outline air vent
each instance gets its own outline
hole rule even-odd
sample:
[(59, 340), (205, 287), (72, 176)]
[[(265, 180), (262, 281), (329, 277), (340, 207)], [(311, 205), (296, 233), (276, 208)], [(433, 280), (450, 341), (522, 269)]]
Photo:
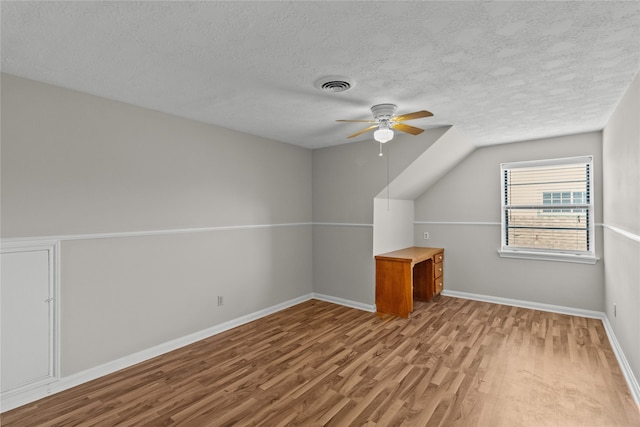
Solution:
[(335, 93), (344, 92), (355, 86), (355, 82), (353, 80), (343, 76), (330, 76), (319, 79), (315, 83), (315, 87), (323, 91)]
[(323, 90), (331, 92), (342, 92), (348, 90), (351, 86), (349, 82), (338, 80), (333, 80), (335, 81), (330, 81), (323, 84), (321, 87)]

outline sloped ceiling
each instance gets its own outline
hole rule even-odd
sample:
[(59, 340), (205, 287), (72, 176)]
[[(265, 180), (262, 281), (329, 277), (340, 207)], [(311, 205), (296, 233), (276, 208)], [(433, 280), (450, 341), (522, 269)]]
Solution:
[[(346, 136), (362, 128), (360, 124), (336, 124), (335, 119), (370, 119), (370, 106), (379, 103), (397, 103), (399, 114), (427, 108), (436, 116), (410, 122), (419, 127), (455, 125), (477, 146), (602, 129), (623, 94), (640, 68), (640, 2), (239, 2), (1, 2), (2, 72), (16, 75), (309, 148), (324, 147), (348, 142)], [(328, 75), (343, 75), (355, 80), (355, 87), (345, 93), (325, 93), (314, 87), (315, 80)], [(371, 139), (371, 132), (356, 139)]]
[(474, 150), (474, 146), (470, 142), (468, 138), (452, 126), (444, 134), (419, 156), (375, 197), (380, 198), (390, 197), (395, 199), (408, 200), (413, 200), (417, 198)]

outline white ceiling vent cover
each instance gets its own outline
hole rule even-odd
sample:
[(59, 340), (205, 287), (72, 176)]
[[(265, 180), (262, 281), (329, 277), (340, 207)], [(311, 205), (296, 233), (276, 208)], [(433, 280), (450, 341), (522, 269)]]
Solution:
[(328, 76), (319, 79), (315, 82), (314, 86), (319, 89), (324, 91), (333, 93), (344, 92), (350, 89), (355, 86), (355, 82), (351, 79), (347, 77), (343, 76)]

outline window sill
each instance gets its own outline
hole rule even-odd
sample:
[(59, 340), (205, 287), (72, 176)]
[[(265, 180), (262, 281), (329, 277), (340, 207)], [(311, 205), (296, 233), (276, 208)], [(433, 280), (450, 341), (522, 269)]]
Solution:
[(506, 250), (498, 250), (499, 257), (508, 258), (526, 259), (535, 260), (563, 262), (589, 264), (596, 264), (599, 258), (594, 256), (588, 255), (566, 254), (542, 252)]

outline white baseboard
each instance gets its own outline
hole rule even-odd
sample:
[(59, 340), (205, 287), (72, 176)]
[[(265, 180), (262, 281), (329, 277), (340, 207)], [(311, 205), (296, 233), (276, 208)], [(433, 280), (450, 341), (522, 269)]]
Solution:
[(607, 316), (603, 313), (603, 320), (604, 327), (612, 347), (614, 353), (617, 359), (623, 374), (628, 385), (633, 398), (637, 405), (640, 405), (640, 385), (632, 370), (616, 337), (611, 324), (610, 323)]
[(441, 295), (465, 299), (475, 300), (480, 301), (505, 305), (532, 309), (563, 314), (592, 318), (603, 319), (604, 313), (602, 312), (582, 309), (555, 305), (526, 301), (478, 294), (447, 290), (443, 290)]
[(312, 293), (312, 298), (344, 306), (361, 310), (369, 312), (376, 312), (376, 306), (362, 303), (355, 301), (332, 296), (324, 294)]
[(63, 378), (55, 379), (48, 383), (37, 387), (31, 387), (8, 393), (3, 393), (0, 397), (0, 412), (4, 412), (30, 403), (48, 396), (68, 389), (150, 359), (193, 343), (269, 315), (309, 300), (313, 298), (313, 294), (307, 294), (267, 308), (179, 338), (141, 351), (84, 371)]
[(443, 290), (442, 295), (447, 296), (499, 304), (526, 308), (544, 311), (590, 318), (594, 318), (602, 320), (606, 332), (612, 348), (628, 386), (631, 394), (636, 404), (640, 406), (640, 386), (637, 379), (634, 374), (618, 341), (606, 314), (603, 312), (546, 304), (477, 294), (447, 290)]

